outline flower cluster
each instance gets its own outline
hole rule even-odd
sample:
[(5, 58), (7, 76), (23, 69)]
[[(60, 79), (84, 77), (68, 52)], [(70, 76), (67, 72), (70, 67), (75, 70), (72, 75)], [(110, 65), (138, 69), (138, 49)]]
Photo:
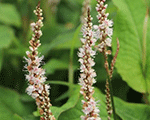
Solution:
[(49, 90), (50, 86), (48, 84), (44, 84), (44, 83), (46, 80), (45, 74), (45, 70), (41, 68), (41, 63), (44, 57), (45, 56), (40, 57), (38, 56), (38, 52), (37, 50), (38, 48), (41, 44), (39, 39), (42, 35), (41, 26), (42, 28), (43, 24), (42, 19), (43, 21), (42, 13), (42, 9), (40, 9), (40, 1), (38, 5), (36, 8), (36, 10), (34, 10), (35, 15), (37, 15), (38, 19), (36, 23), (31, 23), (31, 28), (34, 33), (32, 36), (32, 39), (28, 42), (30, 43), (30, 47), (28, 48), (31, 50), (26, 52), (28, 58), (24, 57), (27, 63), (25, 66), (26, 70), (27, 68), (28, 73), (26, 76), (27, 81), (28, 79), (29, 84), (28, 88), (26, 90), (27, 94), (31, 95), (36, 101), (36, 103), (39, 109), (41, 117), (41, 120), (55, 120), (54, 116), (52, 114), (51, 110), (49, 109), (51, 105), (50, 103), (49, 94)]
[(93, 97), (94, 89), (95, 88), (91, 86), (95, 83), (96, 83), (95, 79), (96, 75), (95, 71), (92, 67), (96, 64), (95, 63), (93, 59), (96, 53), (96, 51), (92, 50), (92, 46), (94, 46), (96, 41), (93, 36), (94, 36), (94, 32), (92, 30), (92, 24), (91, 22), (92, 18), (90, 14), (90, 9), (88, 9), (88, 14), (86, 19), (85, 17), (86, 22), (82, 28), (83, 36), (83, 38), (81, 38), (82, 46), (79, 50), (78, 56), (80, 57), (79, 60), (80, 64), (81, 64), (80, 68), (80, 72), (81, 72), (79, 80), (81, 87), (80, 93), (84, 96), (84, 100), (82, 100), (83, 108), (82, 112), (83, 111), (85, 115), (80, 117), (83, 120), (101, 120), (101, 119), (98, 113), (100, 112), (98, 107), (97, 106), (96, 107), (97, 103)]
[(93, 26), (96, 33), (95, 32), (95, 36), (98, 41), (99, 38), (99, 42), (97, 46), (95, 46), (99, 52), (103, 53), (104, 57), (104, 62), (105, 60), (104, 66), (106, 70), (108, 78), (106, 81), (106, 101), (108, 117), (108, 120), (110, 120), (111, 116), (111, 115), (114, 111), (115, 114), (115, 109), (113, 109), (114, 106), (113, 101), (113, 97), (111, 97), (110, 91), (112, 90), (110, 86), (111, 86), (109, 79), (110, 80), (111, 80), (114, 67), (119, 50), (119, 42), (117, 39), (117, 49), (116, 53), (111, 62), (111, 65), (109, 65), (108, 59), (108, 55), (112, 54), (111, 53), (111, 50), (108, 50), (108, 47), (111, 47), (112, 38), (113, 30), (112, 25), (113, 27), (113, 21), (108, 19), (109, 13), (106, 13), (106, 9), (108, 5), (106, 4), (104, 4), (106, 0), (97, 0), (98, 3), (97, 4), (96, 9), (98, 13), (97, 18), (99, 23), (98, 27), (97, 25)]
[[(97, 17), (99, 24), (99, 26), (95, 25), (92, 27), (94, 28), (96, 32), (96, 36), (94, 36), (98, 39), (100, 39), (100, 43), (98, 44), (97, 48), (100, 52), (104, 52), (104, 47), (111, 47), (111, 43), (112, 39), (113, 29), (111, 28), (113, 25), (113, 24), (112, 20), (109, 20), (108, 17), (109, 13), (106, 13), (106, 9), (108, 5), (106, 3), (104, 6), (104, 2), (107, 0), (97, 0), (98, 3), (96, 9), (98, 13)], [(111, 54), (111, 52), (110, 51), (106, 51), (105, 50), (106, 54)]]
[(82, 24), (85, 24), (86, 22), (85, 18), (87, 15), (87, 11), (90, 6), (90, 4), (91, 0), (84, 0), (82, 10), (82, 14), (80, 18)]

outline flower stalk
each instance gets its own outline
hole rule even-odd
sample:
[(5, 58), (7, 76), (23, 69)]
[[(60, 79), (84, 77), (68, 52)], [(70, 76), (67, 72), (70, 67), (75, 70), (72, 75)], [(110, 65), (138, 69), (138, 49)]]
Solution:
[(108, 113), (108, 120), (112, 119), (111, 118), (112, 110), (111, 101), (110, 92), (108, 79), (106, 79), (106, 86), (105, 84), (106, 88), (106, 91), (105, 89), (106, 95), (106, 103), (107, 107), (106, 105), (107, 108), (106, 109)]
[(36, 100), (36, 104), (38, 107), (40, 114), (40, 119), (43, 120), (55, 120), (55, 118), (52, 114), (51, 110), (49, 108), (52, 106), (50, 102), (49, 94), (49, 90), (50, 86), (49, 85), (44, 83), (46, 80), (45, 74), (45, 70), (41, 67), (41, 63), (44, 57), (45, 56), (39, 57), (38, 52), (38, 47), (41, 45), (40, 40), (39, 40), (42, 35), (42, 33), (41, 28), (43, 27), (43, 23), (42, 21), (43, 19), (42, 14), (42, 10), (40, 7), (40, 2), (39, 2), (36, 8), (36, 10), (34, 10), (34, 12), (37, 17), (37, 22), (35, 23), (36, 22), (31, 23), (31, 28), (33, 32), (32, 37), (32, 38), (29, 42), (30, 46), (29, 47), (30, 51), (26, 51), (27, 57), (28, 58), (24, 57), (27, 63), (25, 66), (28, 72), (29, 73), (25, 75), (29, 85), (26, 90), (27, 94), (29, 94), (32, 98)]
[(106, 9), (108, 5), (104, 3), (107, 1), (105, 0), (97, 0), (97, 4), (96, 9), (98, 13), (97, 18), (99, 23), (98, 27), (96, 24), (94, 27), (94, 28), (96, 32), (96, 37), (99, 42), (95, 47), (99, 52), (103, 54), (105, 63), (104, 62), (104, 66), (106, 70), (108, 78), (107, 77), (106, 84), (106, 101), (108, 117), (108, 120), (110, 120), (112, 112), (114, 115), (114, 120), (115, 118), (115, 108), (113, 98), (113, 92), (111, 82), (114, 66), (114, 65), (116, 61), (119, 50), (119, 41), (117, 38), (117, 50), (115, 55), (111, 63), (111, 65), (109, 65), (108, 59), (108, 55), (111, 55), (111, 50), (109, 49), (108, 48), (112, 46), (111, 44), (112, 40), (113, 30), (112, 25), (113, 27), (113, 21), (108, 19), (109, 13), (106, 13)]
[(97, 103), (94, 98), (93, 96), (94, 90), (93, 84), (96, 83), (95, 76), (96, 78), (96, 73), (94, 69), (92, 68), (95, 64), (94, 59), (93, 59), (96, 53), (96, 51), (92, 50), (92, 47), (95, 45), (96, 39), (94, 39), (92, 28), (92, 22), (91, 24), (92, 18), (90, 14), (90, 10), (88, 7), (87, 17), (85, 18), (86, 22), (82, 28), (83, 36), (83, 38), (81, 38), (82, 46), (79, 50), (78, 57), (79, 55), (79, 61), (81, 65), (80, 68), (80, 72), (81, 72), (79, 80), (81, 87), (80, 93), (83, 95), (84, 99), (85, 100), (82, 100), (83, 107), (82, 111), (84, 112), (84, 116), (81, 116), (81, 119), (84, 120), (101, 120), (101, 119), (98, 113), (100, 112), (98, 106), (97, 108)]

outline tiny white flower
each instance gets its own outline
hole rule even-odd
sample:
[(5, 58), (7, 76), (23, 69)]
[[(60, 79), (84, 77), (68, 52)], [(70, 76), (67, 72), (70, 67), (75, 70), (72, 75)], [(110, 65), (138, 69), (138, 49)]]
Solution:
[(29, 51), (26, 51), (26, 54), (27, 56), (31, 54), (30, 53)]
[(31, 95), (33, 99), (35, 99), (40, 95), (37, 93), (32, 93), (32, 95)]
[(40, 29), (38, 32), (39, 36), (42, 36), (42, 31)]
[(93, 25), (93, 29), (97, 30), (99, 28), (98, 25)]
[(35, 92), (35, 87), (33, 85), (29, 85), (31, 86), (28, 86), (26, 90), (28, 95), (31, 95), (34, 90)]
[(105, 41), (107, 46), (111, 47), (111, 42), (113, 41), (109, 38), (105, 38), (107, 39)]
[(91, 111), (92, 113), (93, 107), (89, 105), (89, 106), (84, 108), (83, 111), (86, 115), (90, 113)]
[(32, 52), (34, 50), (33, 47), (29, 46), (29, 48)]
[(32, 31), (36, 30), (35, 29), (36, 22), (35, 24), (34, 22), (30, 24), (31, 28)]
[(110, 37), (111, 37), (113, 33), (113, 29), (108, 27), (107, 26), (105, 33), (106, 31), (106, 34)]
[(92, 50), (91, 49), (90, 54), (91, 56), (95, 56), (96, 55), (96, 51)]
[(94, 67), (95, 63), (92, 58), (89, 58), (88, 61), (92, 67), (93, 65)]
[(86, 117), (82, 115), (80, 118), (82, 119), (80, 120), (85, 120)]
[(104, 3), (102, 0), (100, 3), (101, 7)]
[(83, 72), (81, 75), (80, 73), (80, 77), (83, 79), (87, 77), (86, 76)]
[(78, 61), (79, 61), (82, 65), (84, 61), (81, 57)]
[(104, 7), (105, 10), (108, 6), (108, 4), (105, 4)]
[(82, 38), (80, 39), (82, 43), (85, 43), (86, 39)]
[(50, 85), (46, 84), (45, 86), (45, 90), (49, 93)]

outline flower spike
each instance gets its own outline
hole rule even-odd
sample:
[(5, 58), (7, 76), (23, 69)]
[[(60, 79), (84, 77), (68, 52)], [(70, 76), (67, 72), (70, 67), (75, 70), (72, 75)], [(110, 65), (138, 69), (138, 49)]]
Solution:
[(105, 13), (106, 11), (106, 9), (108, 5), (106, 4), (104, 5), (105, 0), (97, 0), (98, 3), (96, 9), (98, 13), (97, 17), (99, 24), (99, 26), (95, 25), (94, 27), (96, 31), (96, 36), (94, 36), (98, 38), (96, 39), (100, 39), (98, 46), (96, 46), (99, 51), (101, 52), (105, 52), (107, 54), (111, 54), (111, 52), (104, 49), (104, 47), (109, 46), (107, 47), (111, 47), (111, 43), (112, 39), (113, 29), (111, 28), (113, 25), (113, 24), (112, 20), (109, 20), (108, 17), (109, 13)]
[(101, 120), (101, 119), (98, 113), (100, 112), (98, 106), (97, 108), (97, 103), (93, 97), (94, 89), (93, 84), (96, 83), (95, 76), (96, 78), (96, 73), (94, 69), (92, 68), (95, 64), (94, 59), (93, 59), (96, 53), (96, 51), (92, 50), (92, 48), (95, 44), (96, 41), (93, 36), (94, 32), (92, 30), (92, 22), (91, 24), (92, 18), (90, 14), (90, 10), (88, 7), (88, 11), (87, 18), (85, 18), (86, 22), (82, 28), (83, 36), (83, 38), (81, 38), (82, 46), (79, 50), (78, 57), (79, 55), (79, 61), (81, 65), (80, 68), (80, 72), (81, 72), (79, 80), (81, 87), (80, 93), (83, 95), (84, 99), (85, 100), (82, 100), (83, 107), (82, 111), (84, 112), (84, 116), (81, 116), (81, 119), (84, 120)]
[(38, 47), (41, 45), (40, 40), (39, 40), (42, 35), (41, 27), (43, 26), (43, 22), (42, 21), (43, 19), (42, 14), (42, 10), (40, 7), (40, 2), (39, 2), (36, 8), (36, 10), (34, 10), (34, 12), (37, 17), (37, 22), (35, 23), (36, 22), (31, 23), (31, 28), (33, 32), (32, 38), (29, 42), (30, 44), (30, 48), (29, 46), (30, 51), (26, 51), (27, 57), (28, 58), (24, 57), (27, 63), (25, 66), (26, 70), (27, 68), (28, 73), (26, 76), (27, 81), (28, 79), (29, 85), (26, 90), (27, 94), (29, 94), (32, 98), (36, 100), (36, 103), (39, 109), (41, 117), (40, 115), (40, 118), (42, 120), (55, 120), (55, 118), (52, 114), (51, 110), (49, 109), (52, 105), (50, 104), (50, 100), (48, 96), (49, 96), (49, 90), (50, 86), (49, 85), (44, 83), (46, 80), (45, 74), (45, 70), (41, 67), (41, 63), (44, 57), (45, 56), (39, 57), (38, 52)]
[[(108, 59), (108, 55), (112, 54), (111, 53), (111, 50), (108, 50), (108, 47), (111, 47), (112, 38), (113, 30), (112, 25), (113, 27), (113, 21), (108, 19), (109, 13), (106, 13), (106, 9), (108, 5), (106, 4), (104, 4), (106, 0), (97, 0), (97, 5), (96, 9), (98, 13), (97, 18), (99, 23), (98, 27), (97, 25), (94, 25), (94, 28), (96, 32), (95, 36), (99, 42), (95, 47), (100, 53), (103, 53), (104, 57), (104, 62), (105, 60), (104, 66), (106, 70), (108, 78), (106, 81), (106, 104), (107, 106), (108, 120), (112, 119), (111, 118), (111, 114), (114, 113), (114, 119), (115, 117), (115, 110), (114, 106), (113, 97), (112, 89), (110, 80), (111, 80), (114, 67), (115, 62), (119, 51), (119, 42), (117, 39), (117, 50), (115, 55), (111, 63), (111, 67), (109, 64)], [(111, 68), (108, 67), (110, 66)]]

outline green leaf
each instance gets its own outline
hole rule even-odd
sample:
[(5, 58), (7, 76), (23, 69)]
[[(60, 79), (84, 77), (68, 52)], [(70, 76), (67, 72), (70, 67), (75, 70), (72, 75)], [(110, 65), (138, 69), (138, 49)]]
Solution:
[(19, 94), (12, 90), (2, 87), (0, 87), (0, 97), (1, 95), (0, 100), (0, 120), (11, 120), (13, 115), (16, 114), (20, 116), (24, 116), (29, 114), (32, 113), (32, 109), (27, 108), (26, 105), (25, 105), (20, 101), (20, 97)]
[(50, 59), (52, 60), (48, 61), (44, 67), (45, 70), (46, 68), (46, 73), (48, 74), (52, 74), (56, 71), (55, 70), (59, 69), (59, 70), (63, 69), (67, 69), (68, 68), (68, 64), (63, 62), (59, 60), (54, 59)]
[(80, 87), (78, 85), (77, 87), (73, 87), (72, 91), (73, 90), (72, 92), (71, 90), (72, 94), (72, 95), (69, 99), (66, 104), (65, 104), (61, 107), (60, 108), (56, 107), (52, 107), (52, 111), (56, 118), (56, 119), (61, 118), (63, 117), (59, 117), (61, 113), (62, 114), (65, 110), (66, 111), (74, 107), (75, 107), (75, 106), (77, 103), (79, 99), (80, 93), (79, 95), (79, 91)]
[(0, 42), (0, 49), (3, 48), (5, 48), (9, 46), (11, 42), (14, 38), (14, 33), (13, 29), (7, 26), (1, 25), (0, 26), (0, 39), (1, 37)]
[(32, 115), (27, 115), (29, 116), (25, 116), (24, 119), (25, 120), (39, 120), (40, 118), (41, 117), (36, 117)]
[(25, 120), (19, 116), (20, 115), (14, 114), (14, 120)]
[[(70, 49), (73, 42), (74, 44), (74, 48), (79, 48), (81, 45), (79, 38), (80, 29), (78, 29), (82, 26), (79, 26), (79, 28), (78, 26), (76, 30), (69, 34), (66, 33), (66, 39), (64, 43), (63, 44), (59, 44), (56, 48), (57, 49)], [(75, 35), (76, 35), (76, 36), (75, 37)], [(74, 43), (74, 41), (75, 41), (75, 42)]]
[[(66, 62), (55, 59), (50, 59), (52, 60), (48, 61), (44, 67), (45, 70), (46, 68), (46, 74), (52, 74), (56, 71), (54, 70), (59, 70), (68, 69), (68, 63), (66, 63)], [(76, 67), (78, 66), (74, 66), (74, 69), (78, 68)]]
[(46, 81), (45, 83), (55, 84), (60, 85), (62, 85), (70, 87), (70, 86), (74, 87), (74, 84), (71, 84), (67, 82), (61, 81), (57, 81), (59, 80), (55, 81)]
[[(115, 97), (114, 99), (116, 108), (116, 112), (119, 117), (123, 120), (140, 120), (140, 119), (144, 120), (148, 120), (150, 116), (149, 114), (150, 112), (150, 106), (145, 105), (141, 104), (137, 104), (124, 102), (124, 101), (120, 99)], [(61, 120), (80, 120), (80, 116), (83, 114), (81, 110), (82, 110), (81, 99), (82, 101), (83, 97), (80, 97), (80, 92), (79, 94), (80, 88), (79, 86), (75, 86), (74, 89), (75, 92), (72, 92), (72, 96), (70, 98), (67, 102), (66, 104), (59, 108), (53, 107), (52, 112), (53, 110), (55, 117), (56, 115), (56, 119)], [(97, 100), (101, 100), (99, 102), (100, 105), (98, 106), (100, 110), (100, 116), (102, 119), (103, 120), (107, 119), (107, 114), (105, 100), (105, 95), (101, 93), (102, 92), (98, 90), (100, 89), (95, 88), (94, 98)], [(66, 108), (67, 106), (67, 110)], [(113, 120), (113, 118), (111, 119)], [(60, 112), (57, 112), (58, 111)]]
[[(67, 119), (74, 120), (80, 120), (80, 116), (83, 114), (81, 110), (82, 110), (81, 101), (81, 99), (84, 99), (80, 97), (80, 86), (75, 86), (73, 89), (73, 91), (71, 95), (72, 95), (69, 99), (66, 104), (65, 103), (62, 107), (58, 108), (55, 108), (55, 107), (51, 110), (54, 111), (60, 111), (58, 112), (53, 112), (56, 117), (56, 120), (58, 117), (58, 120), (69, 120)], [(101, 117), (102, 119), (106, 119), (107, 117), (107, 113), (105, 107), (106, 109), (105, 100), (105, 96), (103, 95), (99, 95), (102, 93), (97, 89), (95, 89), (96, 91), (94, 95), (94, 96), (96, 99), (97, 100), (101, 100), (100, 103)]]
[(17, 27), (20, 27), (21, 25), (21, 18), (19, 14), (19, 13), (14, 5), (8, 4), (2, 4), (1, 2), (0, 7), (0, 12), (1, 10), (0, 15), (0, 22), (4, 23), (5, 24), (13, 25)]
[[(50, 50), (54, 49), (55, 50), (70, 49), (71, 47), (72, 42), (75, 32), (79, 29), (77, 28), (76, 30), (72, 30), (65, 32), (61, 33), (49, 43), (47, 44), (42, 45), (39, 49), (39, 51), (43, 52), (41, 53), (43, 54), (47, 54)], [(80, 45), (81, 44), (79, 40), (78, 39), (75, 45), (75, 48), (78, 48)]]
[[(148, 87), (150, 87), (150, 79), (148, 79), (149, 73), (146, 73), (146, 70), (143, 70), (147, 68), (147, 72), (150, 72), (150, 67), (149, 65), (150, 61), (149, 57), (147, 60), (148, 54), (144, 53), (144, 50), (146, 46), (149, 50), (150, 46), (148, 40), (150, 40), (150, 35), (147, 39), (147, 43), (145, 47), (144, 47), (143, 46), (145, 40), (143, 38), (143, 29), (144, 21), (146, 13), (146, 8), (143, 0), (138, 0), (138, 2), (135, 0), (113, 0), (113, 1), (117, 8), (117, 15), (114, 24), (113, 48), (113, 52), (117, 51), (116, 50), (116, 38), (119, 38), (120, 44), (120, 49), (119, 54), (117, 58), (116, 65), (118, 71), (122, 77), (124, 81), (126, 81), (130, 87), (139, 92), (145, 93), (147, 91), (146, 88), (146, 79), (148, 82)], [(147, 65), (145, 66), (143, 61), (145, 56)], [(150, 28), (150, 24), (148, 24), (149, 26)], [(148, 50), (147, 51), (149, 54)]]
[[(62, 45), (62, 46), (69, 41), (73, 39), (72, 38), (74, 33), (74, 31), (70, 31), (72, 32), (66, 32), (59, 35), (59, 36), (52, 40), (53, 41), (48, 44), (44, 44), (44, 45), (40, 47), (40, 52), (41, 50), (42, 54), (47, 54), (50, 50), (55, 49), (59, 49), (57, 47)], [(62, 50), (62, 48), (66, 49), (67, 48), (61, 47)]]
[(33, 102), (34, 100), (32, 97), (27, 94), (24, 94), (20, 96), (20, 100), (23, 102)]
[[(81, 99), (82, 101), (83, 97), (78, 97), (78, 101), (76, 105), (72, 108), (71, 108), (66, 111), (62, 113), (58, 119), (59, 120), (69, 120), (67, 119), (74, 120), (81, 120), (80, 116), (83, 115), (82, 108)], [(94, 96), (96, 100), (100, 100), (99, 105), (100, 103), (99, 107), (101, 112), (100, 111), (100, 115), (102, 119), (103, 120), (107, 119), (107, 114), (105, 102), (105, 96), (103, 95), (102, 94), (98, 89), (95, 89), (95, 91)], [(78, 93), (80, 96), (80, 87), (78, 87)], [(111, 119), (113, 120), (113, 118)]]
[(68, 91), (64, 93), (54, 100), (56, 101), (56, 102), (67, 98), (70, 94), (70, 92)]
[(70, 45), (71, 47), (70, 55), (71, 59), (73, 59), (73, 55), (74, 51), (75, 48), (79, 48), (81, 45), (81, 41), (80, 43), (79, 37), (81, 30), (82, 25), (79, 25), (74, 34), (72, 41), (71, 41), (67, 43), (69, 47)]
[(149, 120), (150, 116), (150, 106), (149, 106), (142, 104), (129, 103), (125, 102), (122, 100), (118, 98), (115, 98), (116, 112), (122, 119), (123, 120)]
[(39, 109), (37, 107), (37, 111), (35, 111), (34, 110), (33, 115), (37, 117), (40, 116)]
[[(68, 24), (72, 25), (69, 27), (73, 26), (72, 27), (78, 23), (79, 21), (78, 17), (80, 16), (80, 10), (78, 4), (76, 4), (76, 1), (70, 1), (70, 0), (65, 4), (60, 4), (57, 12), (59, 14), (58, 18), (61, 23), (66, 23), (66, 26)], [(63, 14), (63, 18), (62, 16)]]
[[(75, 32), (71, 43), (70, 42), (71, 46), (70, 55), (69, 64), (68, 75), (69, 73), (68, 77), (69, 75), (69, 83), (73, 83), (74, 79), (74, 75), (73, 66), (74, 62), (73, 61), (74, 57), (73, 59), (74, 55), (74, 52), (76, 43), (80, 42), (79, 41), (79, 34), (81, 30), (82, 25), (79, 25)], [(69, 91), (71, 91), (72, 87), (71, 89), (71, 86)]]

